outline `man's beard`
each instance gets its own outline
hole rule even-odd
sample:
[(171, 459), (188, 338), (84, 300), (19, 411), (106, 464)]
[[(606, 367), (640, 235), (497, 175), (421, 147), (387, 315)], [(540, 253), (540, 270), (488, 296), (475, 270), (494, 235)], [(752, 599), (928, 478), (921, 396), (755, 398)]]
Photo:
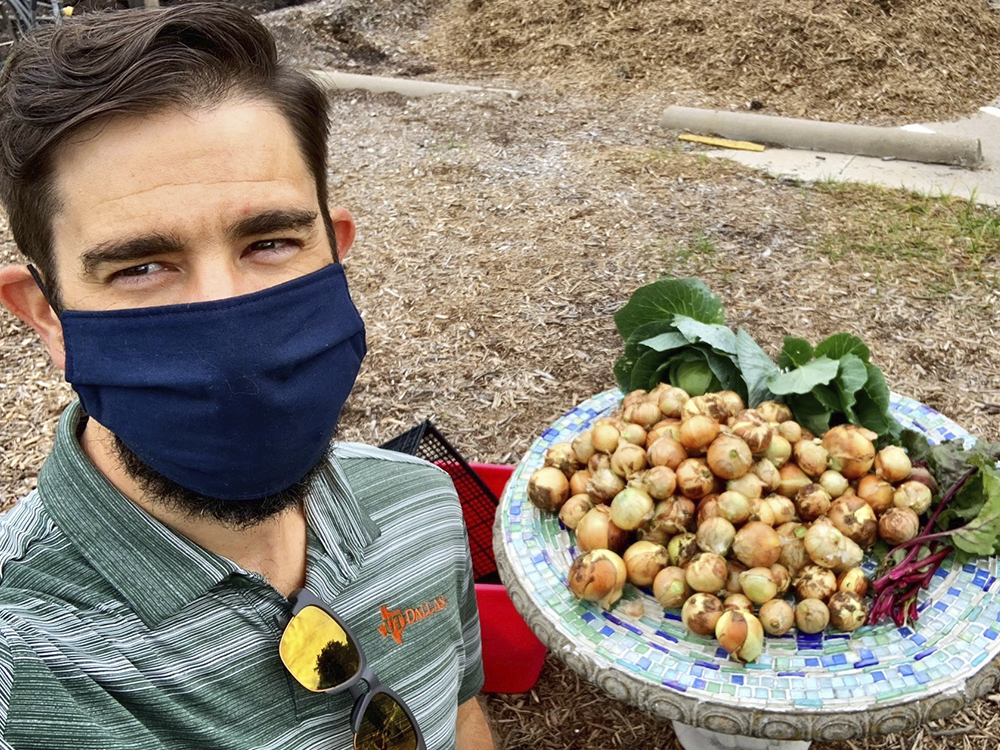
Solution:
[(209, 517), (235, 530), (246, 530), (254, 527), (301, 503), (307, 495), (314, 479), (328, 460), (327, 454), (302, 478), (289, 487), (279, 492), (245, 500), (228, 500), (210, 497), (190, 490), (165, 477), (147, 464), (115, 434), (114, 441), (117, 458), (126, 472), (152, 501), (192, 517)]

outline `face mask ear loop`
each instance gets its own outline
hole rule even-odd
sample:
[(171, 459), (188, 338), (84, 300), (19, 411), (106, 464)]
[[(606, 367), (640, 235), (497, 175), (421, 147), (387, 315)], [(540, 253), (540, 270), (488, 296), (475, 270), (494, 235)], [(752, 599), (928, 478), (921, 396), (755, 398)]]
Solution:
[(56, 314), (58, 317), (58, 312), (56, 307), (53, 303), (47, 291), (46, 286), (36, 268), (32, 264), (28, 264), (27, 267), (35, 282), (39, 288), (47, 302)]

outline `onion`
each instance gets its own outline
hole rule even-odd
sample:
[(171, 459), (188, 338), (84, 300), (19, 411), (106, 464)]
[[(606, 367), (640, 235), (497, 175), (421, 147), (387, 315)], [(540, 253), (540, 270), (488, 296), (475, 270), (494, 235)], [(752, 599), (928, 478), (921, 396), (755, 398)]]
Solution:
[(587, 484), (592, 476), (590, 470), (581, 470), (574, 473), (569, 482), (570, 492), (571, 495), (584, 494), (587, 492)]
[(794, 419), (790, 408), (784, 404), (773, 401), (766, 401), (759, 404), (754, 408), (770, 423), (778, 424)]
[(666, 566), (656, 576), (653, 582), (653, 595), (661, 606), (668, 609), (680, 609), (693, 593), (686, 581), (685, 572), (682, 568), (674, 566)]
[(800, 517), (806, 521), (812, 521), (827, 514), (831, 506), (831, 499), (828, 493), (818, 484), (808, 484), (800, 489), (795, 498), (795, 503)]
[(613, 453), (617, 449), (620, 439), (620, 431), (607, 421), (600, 421), (591, 428), (591, 442), (594, 449), (599, 452), (609, 454)]
[(869, 505), (860, 497), (847, 497), (834, 500), (826, 516), (839, 531), (865, 549), (870, 548), (876, 542), (878, 522), (875, 513)]
[(725, 559), (716, 553), (702, 552), (694, 557), (685, 568), (685, 576), (688, 584), (694, 591), (713, 593), (723, 590), (728, 576), (728, 571)]
[(641, 402), (631, 406), (624, 411), (624, 421), (630, 423), (639, 425), (646, 431), (662, 419), (663, 415), (657, 405), (647, 402)]
[(822, 443), (829, 456), (829, 468), (839, 471), (849, 479), (859, 479), (867, 473), (874, 463), (875, 453), (874, 443), (858, 429), (850, 425), (840, 425), (831, 429), (823, 436)]
[(837, 590), (837, 583), (835, 574), (828, 569), (817, 565), (807, 565), (800, 572), (794, 583), (796, 593), (800, 599), (814, 599), (825, 600)]
[(777, 583), (769, 568), (763, 567), (753, 567), (740, 574), (739, 582), (744, 593), (752, 602), (759, 605), (777, 596)]
[(708, 466), (699, 460), (690, 458), (683, 461), (675, 470), (677, 485), (683, 495), (692, 499), (699, 499), (712, 492), (715, 482), (715, 478)]
[(611, 470), (619, 476), (628, 479), (638, 472), (646, 468), (646, 451), (640, 446), (623, 441), (611, 456)]
[(727, 581), (724, 589), (729, 592), (742, 594), (742, 588), (739, 582), (739, 576), (747, 570), (746, 566), (735, 560), (727, 561), (728, 572)]
[(553, 467), (558, 469), (564, 473), (568, 480), (578, 470), (582, 467), (577, 460), (571, 444), (568, 442), (563, 442), (552, 445), (544, 454), (544, 465)]
[(843, 475), (836, 471), (828, 469), (820, 475), (818, 482), (823, 488), (829, 494), (831, 498), (837, 498), (844, 494), (849, 488), (849, 482)]
[(725, 491), (718, 496), (717, 501), (717, 514), (728, 521), (732, 524), (737, 525), (741, 524), (748, 520), (750, 515), (750, 500), (745, 496), (740, 493), (733, 491)]
[(764, 633), (761, 623), (753, 614), (737, 610), (726, 610), (717, 622), (715, 632), (721, 647), (727, 651), (734, 660), (742, 663), (755, 661), (762, 654)]
[(773, 518), (773, 525), (778, 526), (797, 519), (797, 510), (793, 501), (787, 498), (777, 494), (772, 494), (763, 499), (771, 510)]
[(716, 394), (709, 393), (691, 398), (681, 407), (681, 416), (682, 422), (687, 420), (694, 416), (701, 415), (708, 417), (718, 424), (725, 423), (729, 416), (728, 407), (723, 399)]
[(560, 521), (569, 529), (575, 530), (586, 513), (595, 507), (588, 494), (575, 494), (568, 499), (560, 509), (559, 514)]
[(664, 435), (651, 445), (647, 451), (647, 460), (650, 466), (665, 466), (675, 471), (680, 464), (688, 458), (688, 453), (681, 443), (668, 435)]
[(748, 518), (749, 521), (758, 522), (768, 526), (775, 526), (775, 518), (769, 503), (760, 498), (753, 498), (749, 500), (750, 506), (750, 514)]
[(706, 521), (711, 518), (719, 517), (718, 504), (718, 495), (710, 494), (701, 499), (698, 503), (696, 511), (696, 526), (699, 526)]
[(625, 489), (625, 482), (609, 468), (602, 468), (593, 473), (587, 484), (587, 493), (597, 502), (608, 503), (619, 493)]
[(808, 475), (813, 478), (818, 478), (828, 467), (828, 456), (827, 451), (819, 441), (806, 440), (802, 439), (793, 445), (793, 455), (798, 466)]
[(628, 581), (637, 586), (651, 586), (656, 576), (669, 562), (668, 553), (664, 546), (647, 541), (637, 541), (628, 547), (622, 557), (626, 567)]
[(893, 504), (897, 507), (907, 507), (913, 510), (918, 516), (924, 513), (930, 506), (932, 499), (932, 493), (929, 487), (918, 481), (907, 481), (897, 488), (893, 497)]
[(779, 561), (781, 549), (781, 541), (779, 535), (771, 526), (758, 522), (749, 522), (737, 532), (732, 542), (732, 550), (737, 559), (749, 568), (767, 567)]
[(830, 597), (828, 604), (830, 624), (836, 629), (851, 632), (862, 626), (867, 618), (868, 610), (864, 600), (856, 594), (845, 591), (838, 591)]
[(928, 486), (934, 492), (938, 490), (938, 485), (933, 475), (926, 466), (914, 466), (910, 472), (909, 479), (914, 481), (918, 481)]
[(582, 464), (586, 464), (596, 452), (592, 442), (592, 431), (588, 429), (578, 435), (571, 443), (574, 453), (578, 461)]
[(869, 587), (869, 581), (863, 569), (859, 567), (854, 567), (840, 574), (837, 578), (837, 587), (838, 591), (851, 592), (863, 598), (867, 592)]
[(662, 414), (667, 417), (679, 418), (681, 415), (681, 410), (684, 403), (689, 400), (688, 394), (681, 389), (673, 386), (668, 386), (661, 391), (659, 397), (658, 406)]
[(638, 389), (630, 392), (622, 399), (621, 406), (621, 410), (625, 411), (635, 404), (642, 403), (646, 401), (649, 394), (646, 390)]
[(789, 461), (793, 451), (791, 442), (781, 435), (772, 435), (772, 439), (764, 453), (764, 457), (770, 461), (779, 469)]
[(609, 507), (604, 505), (597, 505), (587, 512), (579, 522), (575, 531), (577, 546), (583, 552), (599, 549), (607, 549), (617, 552), (623, 551), (629, 539), (628, 533), (615, 525), (611, 520)]
[(541, 510), (552, 512), (558, 510), (569, 497), (569, 483), (564, 473), (555, 467), (547, 466), (535, 471), (529, 479), (527, 487), (527, 494), (531, 502)]
[(838, 572), (860, 565), (864, 556), (863, 552), (858, 545), (831, 525), (813, 524), (806, 533), (803, 540), (810, 558), (817, 564), (834, 570)]
[(808, 598), (801, 601), (797, 604), (795, 614), (796, 625), (800, 631), (811, 634), (819, 633), (829, 624), (829, 611), (825, 603), (817, 599)]
[(627, 424), (620, 434), (623, 441), (640, 447), (644, 449), (646, 443), (647, 431), (637, 424)]
[(786, 601), (779, 599), (772, 599), (761, 605), (758, 616), (764, 631), (773, 636), (785, 635), (795, 623), (795, 612), (792, 606)]
[(886, 481), (873, 474), (867, 474), (858, 481), (857, 490), (857, 496), (864, 500), (872, 509), (877, 516), (884, 513), (893, 506), (894, 488)]
[(910, 541), (916, 537), (920, 529), (920, 521), (918, 516), (910, 507), (892, 507), (878, 521), (878, 534), (884, 540), (894, 546)]
[(682, 620), (685, 626), (693, 633), (704, 636), (710, 636), (714, 634), (716, 625), (725, 610), (721, 601), (713, 595), (708, 593), (694, 593), (684, 604), (682, 610)]
[(739, 610), (750, 614), (754, 614), (754, 604), (747, 596), (740, 592), (730, 593), (723, 601), (724, 610)]
[(658, 503), (654, 511), (653, 523), (661, 527), (672, 535), (683, 533), (688, 530), (694, 518), (695, 512), (695, 505), (691, 500), (681, 497), (676, 498)]
[(733, 434), (743, 440), (753, 454), (761, 454), (767, 449), (772, 438), (772, 428), (765, 418), (756, 410), (748, 409), (740, 412), (736, 415), (735, 420), (731, 427)]
[(625, 563), (617, 554), (608, 550), (593, 550), (577, 557), (573, 562), (568, 573), (569, 589), (577, 599), (598, 602), (605, 608), (610, 608), (621, 596), (627, 574)]
[[(656, 500), (664, 500), (673, 495), (676, 488), (676, 476), (673, 470), (666, 466), (654, 466), (646, 472), (643, 479), (642, 488)], [(693, 516), (693, 503), (692, 505), (692, 518)]]
[(768, 458), (762, 458), (753, 464), (752, 469), (753, 473), (761, 480), (764, 489), (768, 492), (773, 492), (777, 490), (781, 482), (781, 477), (778, 469)]
[(739, 492), (751, 500), (762, 497), (764, 490), (764, 484), (754, 473), (748, 472), (742, 476), (728, 481), (725, 486), (725, 490)]
[[(707, 459), (709, 468), (715, 475), (728, 480), (736, 479), (747, 473), (753, 464), (751, 450), (742, 439), (733, 435), (723, 435), (717, 437), (708, 448)], [(682, 438), (684, 427), (682, 424)]]
[(789, 498), (794, 498), (800, 489), (811, 483), (810, 479), (796, 464), (785, 464), (779, 468), (779, 474), (781, 478), (781, 482), (777, 490), (778, 494), (782, 495)]
[(803, 540), (794, 536), (786, 542), (783, 542), (779, 559), (779, 563), (789, 570), (791, 575), (795, 576), (805, 567), (813, 563), (807, 552)]
[(706, 552), (710, 552), (723, 556), (727, 554), (737, 533), (732, 523), (721, 517), (714, 517), (699, 525), (695, 533), (699, 548)]
[(608, 454), (595, 452), (587, 462), (587, 470), (591, 472), (591, 474), (595, 474), (602, 469), (610, 469), (610, 455)]
[(704, 453), (719, 434), (720, 428), (719, 423), (707, 416), (699, 414), (689, 418), (680, 425), (680, 442), (687, 451), (698, 454)]
[(633, 531), (652, 518), (654, 507), (653, 499), (642, 490), (627, 487), (614, 497), (610, 505), (611, 521), (618, 527), (626, 531)]
[(785, 594), (791, 585), (791, 576), (787, 568), (779, 563), (775, 563), (768, 567), (775, 581), (777, 588), (777, 596), (781, 596)]
[(695, 533), (684, 532), (675, 536), (669, 541), (667, 547), (671, 565), (684, 568), (699, 552)]
[(906, 480), (910, 475), (912, 468), (911, 462), (904, 449), (898, 446), (887, 446), (876, 454), (873, 465), (875, 474), (890, 483), (894, 484)]
[(802, 439), (803, 431), (800, 425), (796, 422), (792, 420), (788, 420), (778, 424), (776, 429), (777, 433), (791, 444), (795, 443)]
[(716, 394), (722, 401), (727, 411), (728, 417), (735, 417), (746, 409), (745, 404), (741, 396), (733, 390), (722, 390)]

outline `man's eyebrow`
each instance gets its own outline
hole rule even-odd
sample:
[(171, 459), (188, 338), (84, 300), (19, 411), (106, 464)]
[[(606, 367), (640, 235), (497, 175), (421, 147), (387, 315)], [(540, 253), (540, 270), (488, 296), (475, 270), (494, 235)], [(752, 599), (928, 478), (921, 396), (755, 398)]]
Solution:
[(97, 245), (82, 254), (81, 261), (84, 274), (90, 275), (103, 264), (127, 262), (145, 259), (151, 256), (181, 252), (183, 247), (179, 239), (170, 235), (154, 233), (126, 239), (111, 241)]
[(303, 229), (312, 227), (318, 216), (318, 212), (306, 210), (273, 210), (259, 213), (241, 220), (231, 225), (227, 231), (229, 238), (234, 241), (239, 239), (256, 235), (264, 235), (278, 232)]

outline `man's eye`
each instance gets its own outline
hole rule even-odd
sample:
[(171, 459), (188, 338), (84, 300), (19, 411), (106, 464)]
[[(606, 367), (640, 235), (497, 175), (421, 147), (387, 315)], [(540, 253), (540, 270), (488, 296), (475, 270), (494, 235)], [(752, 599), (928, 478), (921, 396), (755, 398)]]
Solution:
[(289, 250), (298, 247), (298, 243), (288, 239), (271, 239), (253, 243), (250, 249), (254, 251), (273, 252), (277, 252)]
[(161, 263), (151, 262), (121, 270), (115, 273), (113, 277), (132, 277), (145, 276), (164, 268)]

